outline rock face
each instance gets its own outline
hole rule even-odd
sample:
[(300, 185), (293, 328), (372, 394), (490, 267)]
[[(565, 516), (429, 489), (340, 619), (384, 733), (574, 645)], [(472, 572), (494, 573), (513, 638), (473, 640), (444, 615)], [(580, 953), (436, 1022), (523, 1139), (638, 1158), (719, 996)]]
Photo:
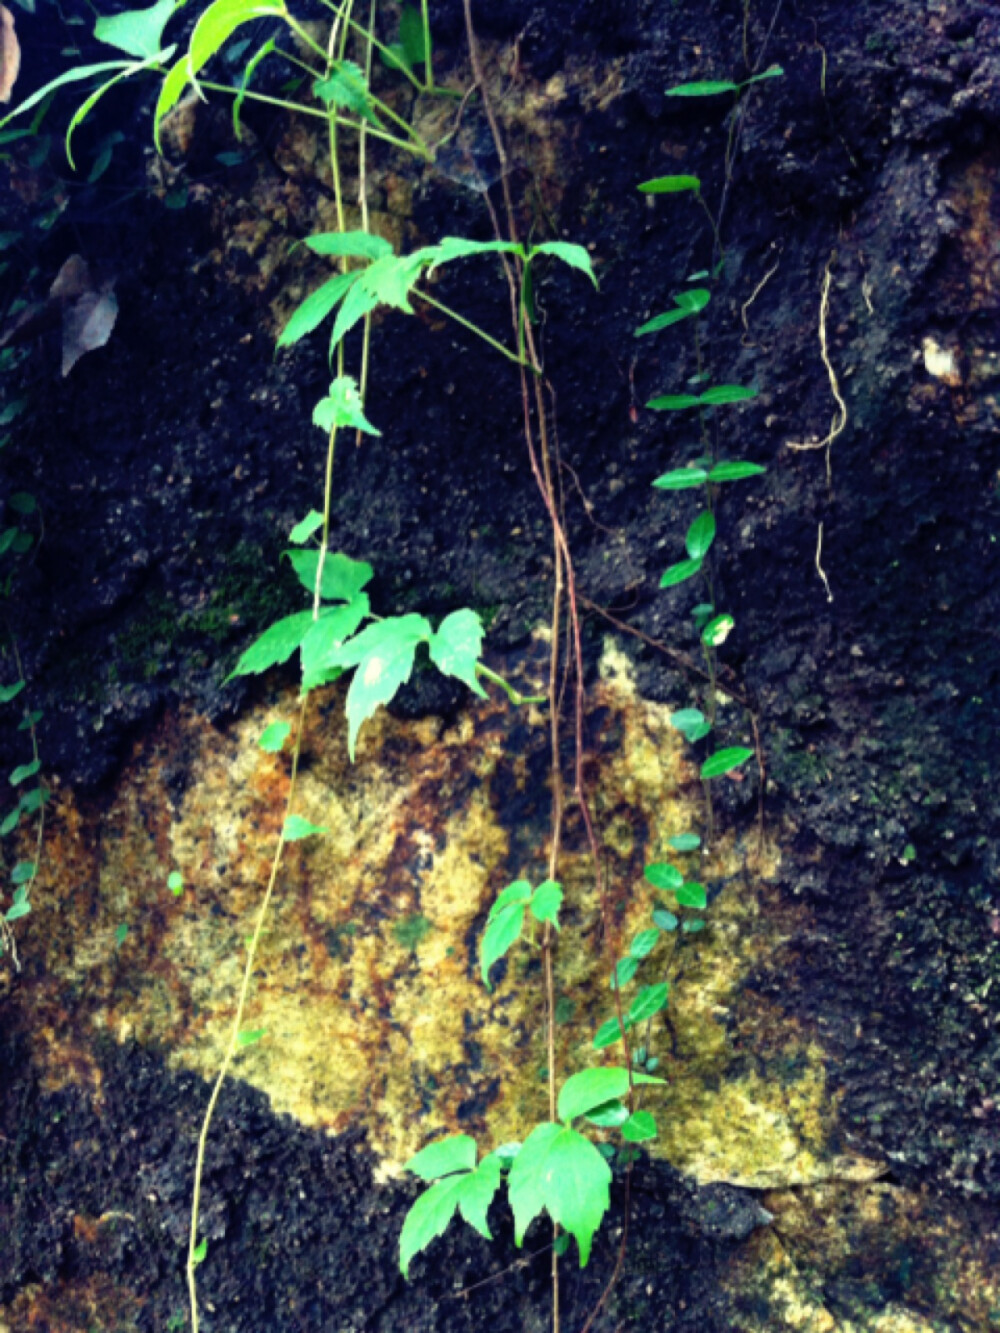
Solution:
[[(998, 153), (1000, 30), (992, 4), (892, 0), (798, 6), (650, 1), (642, 5), (501, 2), (474, 13), (510, 159), (499, 162), (477, 103), (414, 95), (382, 69), (379, 87), (433, 140), (455, 130), (428, 166), (373, 147), (367, 166), (373, 227), (403, 252), (452, 234), (490, 238), (488, 202), (510, 187), (524, 235), (585, 245), (601, 291), (570, 270), (541, 271), (534, 295), (558, 430), (563, 505), (584, 611), (585, 763), (611, 911), (604, 921), (580, 816), (570, 810), (559, 874), (566, 896), (555, 962), (560, 1076), (599, 1060), (592, 1033), (614, 1011), (607, 975), (658, 906), (678, 907), (644, 880), (643, 866), (670, 858), (709, 892), (704, 929), (664, 935), (642, 975), (671, 983), (670, 1007), (642, 1039), (667, 1082), (648, 1097), (660, 1136), (627, 1178), (621, 1169), (590, 1268), (563, 1263), (563, 1327), (583, 1328), (615, 1266), (625, 1209), (631, 1218), (624, 1274), (593, 1328), (893, 1333), (1000, 1328), (1000, 1050), (994, 1002), (1000, 969), (996, 783), (1000, 300)], [(5, 167), (3, 229), (35, 264), (1, 275), (6, 299), (41, 300), (69, 253), (115, 276), (119, 315), (109, 340), (60, 381), (58, 348), (42, 341), (4, 362), (4, 525), (32, 535), (4, 548), (8, 619), (27, 684), (0, 739), (8, 770), (32, 757), (15, 710), (29, 700), (50, 801), (31, 914), (12, 923), (21, 971), (4, 955), (0, 1100), (0, 1329), (180, 1329), (192, 1154), (282, 821), (291, 760), (257, 746), (265, 726), (297, 715), (291, 668), (251, 687), (220, 682), (255, 633), (305, 602), (280, 555), (286, 533), (321, 497), (325, 450), (310, 413), (330, 380), (323, 336), (274, 357), (274, 335), (329, 268), (292, 240), (336, 225), (322, 138), (307, 124), (249, 109), (239, 145), (227, 113), (189, 103), (175, 121), (166, 164), (118, 154), (106, 180), (72, 196), (39, 158)], [(441, 1133), (470, 1132), (483, 1149), (518, 1139), (547, 1113), (540, 953), (521, 944), (482, 986), (478, 961), (489, 908), (505, 883), (546, 878), (550, 812), (547, 709), (479, 698), (424, 671), (363, 729), (356, 764), (347, 762), (342, 684), (315, 692), (305, 726), (297, 810), (325, 832), (286, 849), (244, 1025), (266, 1035), (240, 1052), (210, 1139), (203, 1211), (205, 1324), (221, 1332), (549, 1327), (548, 1236), (540, 1226), (517, 1252), (505, 1204), (491, 1213), (492, 1245), (454, 1224), (403, 1284), (396, 1271), (399, 1226), (415, 1193), (400, 1164)], [(520, 437), (518, 373), (466, 330), (417, 303), (375, 319), (367, 413), (383, 434), (336, 457), (335, 547), (373, 564), (379, 614), (475, 607), (490, 626), (484, 657), (526, 690), (545, 692), (552, 542)], [(712, 838), (698, 763), (669, 716), (707, 700), (688, 585), (658, 589), (702, 503), (700, 491), (650, 485), (706, 451), (766, 466), (763, 477), (717, 490), (712, 599), (736, 621), (720, 651), (717, 744), (760, 744), (761, 766), (713, 784)], [(490, 259), (444, 269), (428, 290), (503, 341), (508, 293)], [(470, 86), (460, 4), (431, 4), (438, 82), (461, 92)], [(706, 413), (701, 442), (691, 412), (647, 410), (647, 399), (704, 391), (704, 384), (754, 386), (756, 397)], [(712, 292), (694, 343), (689, 321), (635, 338), (702, 269)], [(18, 15), (24, 94), (46, 78), (45, 15)], [(744, 79), (775, 64), (785, 71), (734, 96), (666, 97), (685, 80)], [(89, 152), (144, 112), (143, 92), (104, 111)], [(640, 194), (643, 180), (695, 175), (716, 235), (693, 192)], [(32, 822), (3, 837), (9, 867), (34, 855)], [(694, 830), (705, 848), (676, 855), (669, 839)], [(31, 229), (56, 198), (61, 221)]]

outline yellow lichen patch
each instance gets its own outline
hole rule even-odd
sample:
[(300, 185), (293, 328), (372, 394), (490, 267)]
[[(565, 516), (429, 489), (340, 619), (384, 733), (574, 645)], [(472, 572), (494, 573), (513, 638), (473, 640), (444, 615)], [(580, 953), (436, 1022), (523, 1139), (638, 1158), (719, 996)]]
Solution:
[[(332, 1131), (360, 1121), (383, 1159), (397, 1165), (431, 1136), (463, 1128), (487, 1144), (519, 1138), (548, 1113), (543, 992), (537, 930), (494, 969), (492, 994), (479, 977), (479, 947), (490, 905), (507, 881), (546, 878), (549, 834), (548, 713), (473, 700), (458, 723), (396, 721), (382, 710), (362, 731), (356, 765), (347, 761), (342, 691), (314, 695), (302, 747), (295, 812), (326, 831), (286, 848), (254, 975), (244, 1029), (266, 1034), (238, 1054), (234, 1073), (267, 1092), (275, 1108)], [(705, 798), (667, 707), (641, 699), (628, 660), (609, 645), (585, 720), (586, 766), (606, 894), (602, 895), (580, 816), (570, 801), (559, 874), (566, 894), (555, 960), (558, 1077), (598, 1060), (621, 1061), (621, 1047), (594, 1052), (592, 1034), (614, 1011), (609, 972), (657, 905), (678, 905), (644, 881), (645, 863), (670, 856), (713, 894), (702, 933), (665, 935), (623, 998), (662, 978), (674, 987), (669, 1012), (633, 1037), (659, 1059), (668, 1084), (646, 1100), (661, 1125), (659, 1152), (700, 1179), (783, 1185), (843, 1173), (831, 1134), (836, 1108), (826, 1091), (817, 1036), (743, 986), (754, 963), (782, 944), (795, 921), (766, 896), (775, 852), (759, 857), (729, 832), (706, 854), (673, 855), (667, 839), (703, 826)], [(173, 1063), (213, 1076), (230, 1035), (234, 1002), (285, 808), (291, 757), (263, 753), (255, 742), (267, 724), (297, 716), (290, 693), (222, 732), (191, 715), (169, 719), (137, 749), (109, 806), (85, 811), (63, 802), (37, 902), (58, 891), (70, 910), (44, 916), (45, 932), (25, 936), (39, 973), (29, 997), (36, 1054), (56, 1079), (68, 1068), (67, 1052), (85, 1060), (94, 1029), (161, 1047)], [(166, 885), (172, 870), (185, 879), (179, 898)], [(119, 947), (114, 935), (121, 922), (130, 929)]]
[(20, 1291), (11, 1304), (0, 1311), (0, 1333), (23, 1333), (27, 1330), (50, 1333), (79, 1333), (90, 1330), (113, 1329), (118, 1333), (135, 1333), (139, 1329), (144, 1301), (134, 1293), (111, 1282), (107, 1278), (99, 1277), (41, 1285), (31, 1284)]

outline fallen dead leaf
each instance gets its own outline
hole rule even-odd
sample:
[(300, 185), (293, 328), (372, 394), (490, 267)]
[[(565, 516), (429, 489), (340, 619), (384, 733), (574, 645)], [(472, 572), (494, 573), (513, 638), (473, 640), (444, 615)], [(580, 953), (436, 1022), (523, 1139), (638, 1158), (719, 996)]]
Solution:
[(0, 102), (9, 103), (20, 68), (20, 48), (15, 29), (13, 15), (4, 5), (0, 3)]

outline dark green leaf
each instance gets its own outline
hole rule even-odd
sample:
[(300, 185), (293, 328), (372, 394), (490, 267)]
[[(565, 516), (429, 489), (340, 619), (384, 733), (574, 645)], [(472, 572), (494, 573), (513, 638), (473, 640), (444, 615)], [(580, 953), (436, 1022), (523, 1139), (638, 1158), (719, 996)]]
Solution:
[(666, 95), (674, 97), (700, 97), (738, 91), (739, 85), (729, 80), (705, 80), (689, 82), (666, 89)]
[(681, 928), (684, 933), (697, 933), (704, 929), (706, 923), (701, 919), (684, 920)]
[(37, 502), (34, 496), (26, 492), (16, 492), (9, 496), (7, 502), (10, 508), (23, 515), (31, 515), (37, 508)]
[[(618, 1018), (614, 1016), (603, 1023), (592, 1041), (595, 1049), (604, 1049), (621, 1039), (622, 1033)], [(626, 1019), (626, 1031), (630, 1025)]]
[(9, 686), (4, 686), (0, 687), (0, 704), (6, 703), (12, 701), (26, 686), (26, 682), (22, 679)]
[(712, 545), (716, 534), (716, 521), (714, 516), (710, 511), (705, 511), (697, 516), (689, 528), (685, 539), (685, 543), (689, 558), (693, 561), (702, 561)]
[(39, 772), (41, 766), (39, 758), (34, 760), (26, 764), (16, 767), (9, 775), (9, 781), (12, 785), (16, 785), (34, 776)]
[(683, 395), (663, 395), (648, 401), (646, 407), (653, 410), (664, 410), (675, 411), (700, 406), (702, 399), (696, 395), (685, 394)]
[(707, 906), (707, 897), (705, 887), (700, 883), (692, 881), (685, 883), (674, 891), (679, 906), (699, 910), (705, 910)]
[(278, 621), (262, 634), (242, 655), (230, 675), (226, 678), (227, 682), (235, 677), (248, 674), (258, 674), (289, 659), (299, 646), (313, 623), (313, 617), (311, 611), (304, 611)]
[(41, 720), (44, 715), (43, 710), (33, 710), (22, 719), (17, 728), (20, 731), (24, 731), (29, 730), (33, 727)]
[(21, 861), (16, 864), (11, 873), (11, 882), (15, 885), (22, 885), (32, 880), (35, 876), (37, 872), (37, 866), (35, 862), (31, 861)]
[[(250, 84), (257, 68), (268, 55), (276, 50), (274, 39), (268, 39), (247, 63), (243, 70), (239, 90), (232, 104), (232, 120), (234, 135), (238, 142), (242, 142), (241, 114)], [(227, 154), (233, 164), (243, 160), (242, 154)]]
[(654, 333), (690, 317), (692, 312), (678, 307), (672, 309), (654, 317), (634, 330), (634, 336), (639, 337)]
[(636, 1143), (656, 1139), (658, 1133), (657, 1126), (654, 1118), (648, 1111), (638, 1110), (625, 1122), (622, 1128), (622, 1135), (625, 1142)]
[(16, 554), (24, 554), (30, 549), (33, 543), (33, 539), (30, 533), (20, 531), (16, 533), (11, 548)]
[(120, 948), (123, 944), (128, 935), (129, 927), (127, 923), (123, 922), (116, 927), (115, 937), (116, 947)]
[(6, 837), (16, 828), (19, 823), (22, 811), (19, 805), (10, 811), (0, 824), (0, 837)]
[(725, 405), (749, 400), (755, 398), (758, 393), (758, 389), (731, 385), (720, 385), (708, 390), (700, 396), (700, 402), (707, 406)]
[(665, 932), (671, 932), (677, 929), (678, 923), (678, 918), (671, 912), (662, 908), (656, 908), (652, 914), (652, 918), (659, 929)]
[(720, 647), (728, 637), (734, 626), (734, 618), (726, 612), (713, 617), (704, 627), (701, 634), (703, 643), (710, 647)]
[(639, 933), (634, 937), (630, 946), (630, 955), (639, 960), (643, 959), (650, 954), (658, 942), (660, 933), (658, 929), (649, 929)]
[(745, 747), (731, 747), (718, 752), (707, 759), (702, 766), (700, 774), (703, 779), (710, 779), (724, 775), (739, 768), (753, 757), (753, 750)]
[(412, 5), (404, 5), (400, 16), (399, 33), (399, 44), (408, 66), (412, 67), (418, 64), (426, 64), (427, 56), (423, 19), (419, 9)]
[(29, 815), (35, 813), (50, 796), (50, 792), (45, 788), (40, 786), (23, 794), (20, 799), (19, 807), (22, 812)]

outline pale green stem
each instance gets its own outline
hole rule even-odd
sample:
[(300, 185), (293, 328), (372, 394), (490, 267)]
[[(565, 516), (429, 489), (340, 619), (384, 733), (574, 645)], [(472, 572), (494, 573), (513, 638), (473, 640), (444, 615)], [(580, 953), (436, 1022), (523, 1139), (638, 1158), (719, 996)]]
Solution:
[(420, 289), (414, 289), (412, 294), (439, 310), (444, 314), (482, 339), (505, 357), (520, 366), (533, 369), (528, 362), (511, 351), (474, 323)]

